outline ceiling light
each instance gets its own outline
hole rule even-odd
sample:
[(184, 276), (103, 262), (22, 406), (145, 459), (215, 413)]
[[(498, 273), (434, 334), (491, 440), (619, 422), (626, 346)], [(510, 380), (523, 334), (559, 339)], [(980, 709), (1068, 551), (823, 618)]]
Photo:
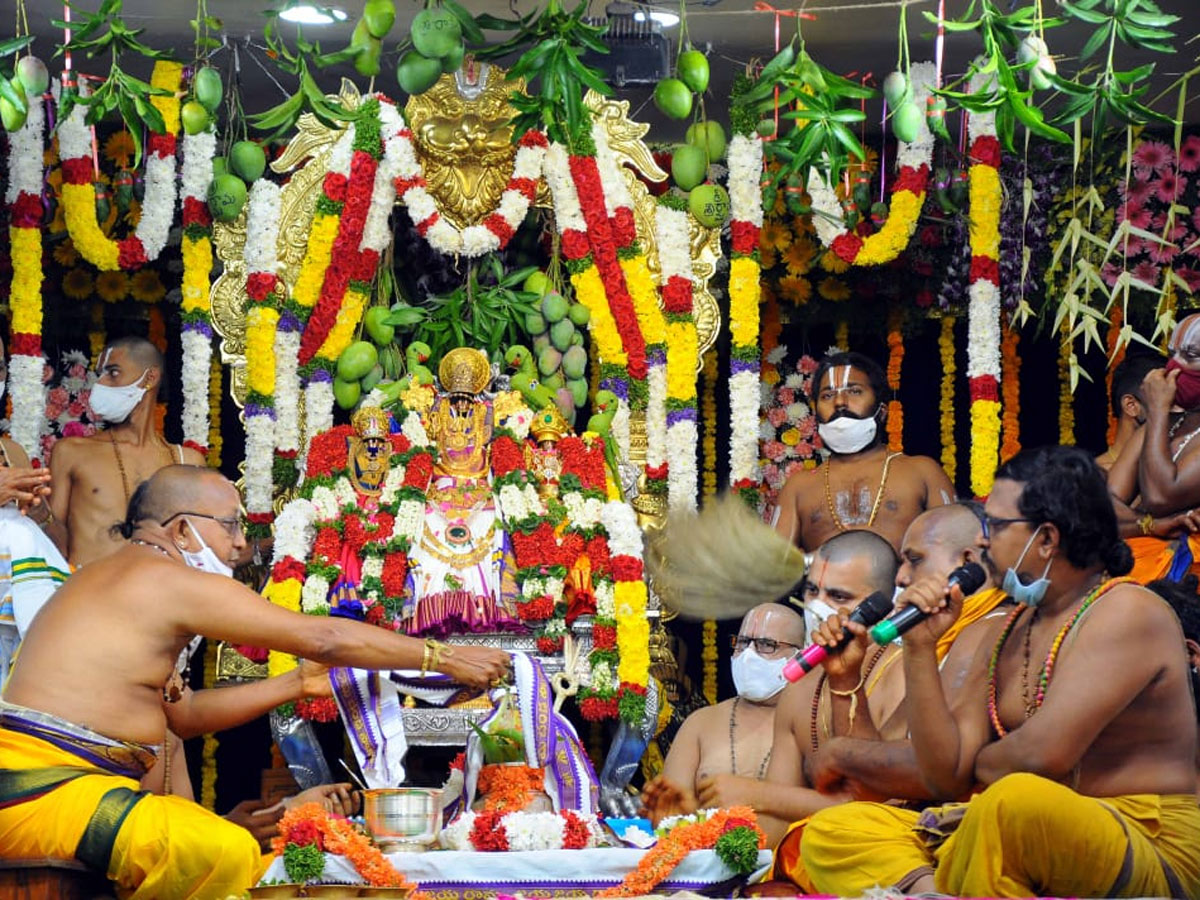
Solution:
[(669, 28), (675, 26), (679, 23), (679, 15), (672, 12), (655, 9), (647, 10), (639, 9), (633, 14), (634, 21), (643, 22), (649, 19), (660, 24), (663, 28)]
[(347, 20), (347, 12), (335, 7), (319, 7), (305, 3), (290, 6), (279, 13), (280, 18), (293, 23), (309, 25), (326, 25)]

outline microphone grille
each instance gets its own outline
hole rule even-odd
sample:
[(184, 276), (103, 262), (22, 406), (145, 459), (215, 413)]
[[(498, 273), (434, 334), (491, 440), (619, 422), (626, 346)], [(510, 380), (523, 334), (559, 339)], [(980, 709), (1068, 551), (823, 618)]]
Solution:
[(982, 587), (986, 580), (986, 573), (982, 566), (972, 560), (957, 568), (951, 573), (950, 580), (957, 583), (963, 595), (966, 596), (974, 593)]

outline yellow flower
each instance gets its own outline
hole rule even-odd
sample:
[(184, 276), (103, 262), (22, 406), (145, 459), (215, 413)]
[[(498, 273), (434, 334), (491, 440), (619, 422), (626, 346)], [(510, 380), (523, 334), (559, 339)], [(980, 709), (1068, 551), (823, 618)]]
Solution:
[(780, 375), (777, 368), (764, 362), (762, 367), (761, 376), (761, 381), (768, 386), (773, 386), (780, 381)]
[(275, 309), (257, 303), (251, 305), (246, 315), (246, 366), (248, 387), (251, 391), (264, 397), (270, 397), (274, 395), (275, 378), (274, 338), (279, 315)]
[(808, 302), (812, 294), (812, 286), (809, 279), (801, 276), (786, 276), (779, 281), (780, 296), (798, 306)]
[[(336, 318), (335, 323), (325, 341), (316, 355), (334, 362), (351, 342), (366, 306), (368, 295), (357, 290), (348, 289), (344, 297)], [(272, 337), (275, 329), (272, 325)]]
[(293, 289), (292, 298), (299, 306), (311, 309), (319, 298), (326, 270), (330, 263), (332, 248), (339, 226), (339, 217), (318, 212), (312, 221), (306, 251)]
[(572, 275), (571, 279), (576, 295), (576, 299), (588, 309), (591, 317), (589, 327), (597, 345), (600, 362), (609, 364), (625, 366), (628, 362), (615, 321), (612, 316), (606, 297), (603, 284), (596, 266), (593, 264), (583, 271)]
[(783, 254), (783, 261), (791, 275), (804, 275), (810, 269), (815, 253), (815, 249), (809, 240), (795, 240)]
[(984, 497), (990, 493), (999, 456), (1000, 412), (1000, 404), (996, 401), (979, 399), (972, 401), (970, 409), (972, 438), (970, 456), (971, 489), (975, 496)]
[(764, 270), (768, 270), (774, 268), (778, 262), (778, 255), (775, 249), (760, 247), (759, 253), (761, 266)]
[(663, 314), (658, 302), (658, 297), (645, 255), (640, 254), (633, 258), (619, 261), (625, 275), (627, 286), (634, 303), (636, 316), (646, 345), (661, 344), (665, 341), (665, 323)]
[(792, 243), (792, 236), (790, 230), (781, 222), (774, 220), (767, 220), (763, 225), (760, 234), (760, 247), (774, 249), (780, 251), (784, 250)]
[(51, 234), (61, 234), (67, 229), (63, 204), (59, 201), (54, 208), (54, 215), (51, 222), (47, 227), (47, 231)]
[(738, 257), (731, 260), (729, 285), (730, 299), (730, 333), (734, 346), (752, 347), (757, 344), (759, 329), (759, 266), (751, 257)]
[(63, 293), (70, 298), (78, 300), (85, 300), (93, 293), (94, 285), (92, 277), (88, 272), (80, 268), (75, 268), (68, 271), (63, 279), (62, 286)]
[(54, 261), (65, 267), (69, 267), (73, 266), (77, 263), (79, 258), (72, 241), (68, 238), (57, 243), (52, 254)]
[(182, 254), (184, 270), (182, 281), (182, 311), (187, 312), (208, 311), (210, 306), (210, 280), (212, 265), (212, 249), (210, 239), (205, 236), (195, 241), (185, 236), (182, 243)]
[(10, 288), (11, 332), (21, 334), (40, 334), (42, 322), (42, 300), (41, 232), (36, 228), (10, 228), (12, 272), (12, 280)]
[(794, 428), (789, 428), (780, 435), (780, 441), (787, 446), (794, 446), (799, 443), (801, 435), (798, 429)]
[(881, 265), (892, 261), (906, 248), (916, 228), (920, 212), (925, 198), (925, 194), (917, 195), (905, 190), (896, 192), (892, 196), (888, 218), (881, 229), (865, 239), (856, 260), (856, 265)]
[(103, 233), (96, 219), (95, 191), (91, 184), (64, 184), (62, 188), (62, 207), (68, 230), (78, 252), (90, 263), (105, 272), (116, 272), (119, 268), (119, 249), (116, 242), (111, 240)]
[(843, 260), (835, 253), (827, 249), (820, 258), (820, 266), (827, 272), (834, 274), (841, 274), (847, 271), (851, 266)]
[(129, 166), (135, 153), (135, 149), (132, 137), (127, 130), (115, 132), (105, 141), (103, 148), (105, 158), (113, 163), (119, 168), (125, 168)]
[(181, 85), (183, 64), (169, 60), (160, 60), (155, 63), (150, 80), (151, 86), (165, 90), (168, 94), (149, 97), (150, 101), (163, 117), (166, 134), (175, 135), (180, 131), (180, 100), (175, 96)]
[(152, 269), (143, 269), (132, 276), (130, 283), (130, 295), (137, 301), (147, 303), (154, 303), (161, 299), (165, 296), (166, 290), (157, 272)]
[(129, 279), (125, 272), (118, 270), (103, 271), (96, 279), (95, 286), (96, 293), (104, 300), (108, 302), (116, 302), (123, 299), (127, 296), (129, 288)]
[(954, 439), (955, 413), (955, 376), (956, 370), (954, 336), (955, 317), (948, 316), (942, 319), (939, 341), (939, 350), (943, 373), (940, 388), (941, 455), (942, 466), (952, 483), (955, 479), (957, 454)]
[(698, 352), (698, 339), (694, 323), (690, 321), (684, 322), (667, 322), (666, 329), (667, 361), (666, 359), (667, 394), (670, 399), (694, 402), (696, 397), (696, 363)]
[(1000, 238), (999, 229), (999, 210), (1002, 197), (1002, 189), (997, 168), (977, 163), (969, 168), (969, 237), (972, 255), (998, 259)]
[(839, 279), (831, 277), (827, 277), (822, 280), (818, 287), (818, 293), (825, 299), (831, 301), (842, 301), (847, 300), (850, 296), (850, 289), (844, 282)]

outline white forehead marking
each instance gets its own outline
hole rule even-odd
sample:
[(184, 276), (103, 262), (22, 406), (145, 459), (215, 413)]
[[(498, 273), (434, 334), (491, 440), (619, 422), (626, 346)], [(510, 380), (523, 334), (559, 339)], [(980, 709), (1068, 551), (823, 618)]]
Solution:
[(1170, 348), (1176, 349), (1189, 342), (1196, 336), (1197, 330), (1200, 326), (1200, 317), (1193, 316), (1191, 322), (1184, 327), (1177, 328)]

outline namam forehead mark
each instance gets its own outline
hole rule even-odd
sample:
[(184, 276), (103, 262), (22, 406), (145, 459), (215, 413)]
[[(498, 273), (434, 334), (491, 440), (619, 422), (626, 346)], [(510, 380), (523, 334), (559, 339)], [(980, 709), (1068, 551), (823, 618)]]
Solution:
[(1186, 349), (1196, 352), (1200, 352), (1200, 314), (1191, 314), (1184, 318), (1177, 326), (1172, 335), (1169, 346), (1170, 350), (1175, 351)]
[(851, 387), (866, 387), (866, 382), (851, 379), (851, 373), (854, 367), (848, 363), (844, 365), (832, 366), (824, 373), (819, 389), (821, 392), (830, 391), (839, 392), (844, 391)]

